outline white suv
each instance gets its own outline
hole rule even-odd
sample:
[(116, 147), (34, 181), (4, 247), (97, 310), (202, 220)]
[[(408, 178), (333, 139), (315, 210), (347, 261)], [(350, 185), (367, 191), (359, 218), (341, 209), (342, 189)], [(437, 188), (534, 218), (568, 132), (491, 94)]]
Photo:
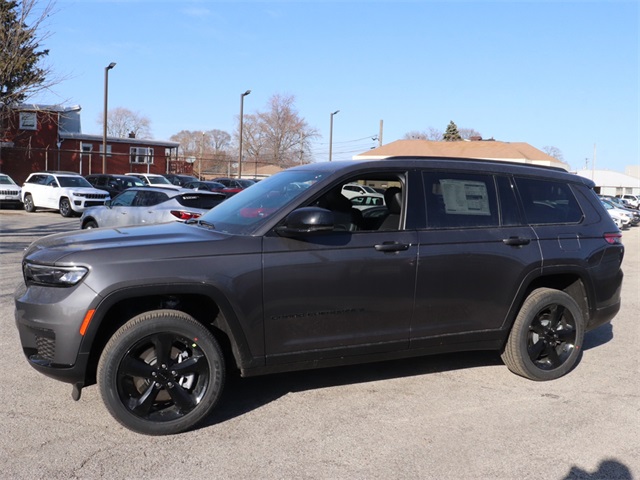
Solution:
[(22, 201), (27, 212), (35, 212), (37, 208), (58, 209), (63, 217), (70, 217), (81, 213), (88, 207), (103, 205), (111, 198), (107, 192), (95, 188), (83, 177), (78, 174), (70, 172), (38, 172), (30, 174), (22, 188)]
[(621, 198), (627, 202), (632, 208), (639, 209), (640, 207), (640, 195), (626, 194), (622, 195), (617, 195), (617, 197)]
[(179, 185), (174, 185), (165, 177), (163, 175), (146, 173), (127, 173), (126, 175), (130, 176), (134, 176), (142, 181), (148, 186), (157, 187), (175, 190), (180, 190), (183, 188)]

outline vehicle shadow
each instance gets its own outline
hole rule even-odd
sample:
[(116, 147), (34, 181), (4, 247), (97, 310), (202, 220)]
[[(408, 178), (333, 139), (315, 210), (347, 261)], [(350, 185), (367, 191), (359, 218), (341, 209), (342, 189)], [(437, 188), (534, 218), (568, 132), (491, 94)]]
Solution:
[(607, 343), (613, 339), (613, 328), (612, 324), (608, 323), (585, 334), (582, 351), (584, 351), (603, 345)]
[(236, 371), (228, 375), (224, 393), (216, 410), (198, 428), (205, 428), (238, 417), (270, 403), (290, 393), (346, 385), (445, 372), (449, 371), (502, 364), (499, 355), (495, 352), (465, 352), (461, 353), (443, 354), (414, 358), (302, 371), (243, 378)]

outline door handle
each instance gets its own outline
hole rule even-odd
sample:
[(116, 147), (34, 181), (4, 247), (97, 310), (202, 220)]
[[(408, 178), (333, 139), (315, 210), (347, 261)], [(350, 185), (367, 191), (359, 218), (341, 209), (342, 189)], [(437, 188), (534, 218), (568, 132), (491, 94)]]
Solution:
[(528, 238), (518, 237), (510, 237), (502, 240), (505, 245), (514, 246), (520, 246), (527, 245), (532, 241)]
[(407, 251), (410, 246), (410, 244), (401, 243), (393, 241), (385, 242), (375, 245), (374, 247), (377, 251), (386, 252), (392, 252)]

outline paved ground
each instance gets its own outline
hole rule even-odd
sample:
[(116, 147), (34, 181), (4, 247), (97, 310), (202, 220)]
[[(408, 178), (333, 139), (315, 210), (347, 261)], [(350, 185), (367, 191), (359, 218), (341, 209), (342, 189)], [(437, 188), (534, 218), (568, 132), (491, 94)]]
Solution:
[(193, 479), (208, 478), (239, 479), (556, 479), (640, 479), (640, 391), (638, 349), (640, 338), (640, 227), (623, 233), (626, 250), (622, 311), (612, 324), (587, 334), (583, 359), (576, 370), (560, 380), (542, 383), (531, 382), (511, 374), (494, 353), (455, 354), (361, 366), (230, 380), (220, 408), (201, 429), (181, 435), (159, 438), (136, 435), (119, 426), (107, 413), (94, 386), (84, 390), (80, 402), (71, 401), (71, 386), (45, 378), (30, 368), (23, 357), (13, 319), (12, 294), (20, 279), (20, 254), (24, 247), (43, 234), (79, 228), (78, 219), (64, 219), (56, 213), (39, 212), (35, 214), (2, 210), (0, 216), (0, 341), (4, 374), (0, 390), (0, 478), (40, 479), (103, 478)]

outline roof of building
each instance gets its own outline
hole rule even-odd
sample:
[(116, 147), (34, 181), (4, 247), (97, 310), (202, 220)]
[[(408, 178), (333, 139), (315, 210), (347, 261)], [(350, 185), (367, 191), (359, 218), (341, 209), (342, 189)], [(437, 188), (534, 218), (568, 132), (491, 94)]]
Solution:
[(524, 142), (504, 142), (491, 140), (485, 141), (457, 141), (453, 142), (422, 140), (398, 140), (355, 156), (353, 160), (378, 159), (387, 158), (393, 156), (417, 156), (470, 158), (490, 160), (510, 161), (515, 162), (560, 167), (568, 170), (569, 166), (565, 163)]
[(575, 172), (576, 174), (594, 181), (598, 187), (615, 187), (640, 188), (640, 178), (627, 175), (616, 171), (606, 170), (599, 170), (580, 170)]

